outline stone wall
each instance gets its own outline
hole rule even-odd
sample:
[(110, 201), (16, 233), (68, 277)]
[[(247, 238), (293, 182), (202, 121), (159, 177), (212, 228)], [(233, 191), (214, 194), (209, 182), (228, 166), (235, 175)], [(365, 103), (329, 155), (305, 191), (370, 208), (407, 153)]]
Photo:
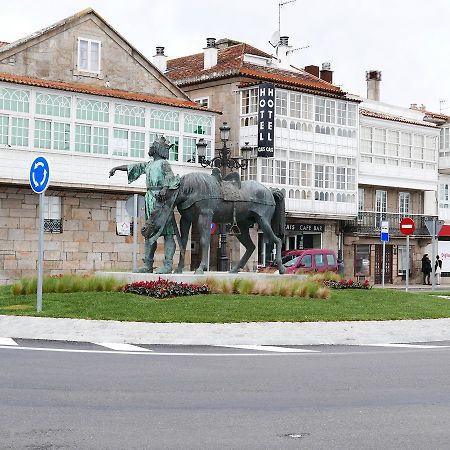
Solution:
[[(45, 194), (49, 196), (58, 196), (62, 198), (62, 233), (44, 233), (44, 274), (70, 273), (83, 274), (91, 273), (97, 270), (132, 270), (133, 236), (120, 236), (116, 234), (116, 200), (127, 200), (128, 195), (109, 193), (66, 191), (57, 191), (49, 189)], [(38, 194), (33, 194), (30, 188), (10, 187), (2, 185), (0, 189), (0, 284), (26, 276), (35, 276), (37, 269), (39, 198)], [(164, 256), (162, 241), (155, 256), (156, 267), (161, 264)], [(141, 265), (143, 254), (143, 239), (139, 232), (138, 266)], [(186, 259), (188, 268), (190, 263), (190, 252), (188, 247)]]

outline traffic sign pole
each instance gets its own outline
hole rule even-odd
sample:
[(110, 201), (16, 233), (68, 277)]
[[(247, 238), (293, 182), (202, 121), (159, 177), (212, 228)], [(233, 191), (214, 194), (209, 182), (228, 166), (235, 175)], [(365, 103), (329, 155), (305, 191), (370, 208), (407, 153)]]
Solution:
[(45, 191), (49, 185), (50, 175), (50, 168), (47, 160), (43, 157), (37, 157), (31, 164), (29, 175), (29, 180), (32, 190), (39, 195), (39, 220), (38, 239), (37, 280), (37, 293), (36, 308), (37, 312), (42, 312), (42, 299), (43, 277), (43, 264), (44, 260), (43, 256), (44, 250), (44, 217), (43, 213), (45, 196)]
[(434, 291), (436, 286), (435, 283), (435, 266), (436, 252), (435, 248), (436, 234), (436, 221), (434, 218), (432, 226), (432, 262), (431, 260), (432, 266), (432, 291)]
[(383, 241), (383, 246), (382, 264), (382, 288), (386, 287), (385, 286), (385, 247), (386, 241)]
[(44, 215), (43, 215), (45, 191), (39, 195), (39, 228), (38, 251), (38, 266), (37, 289), (37, 307), (36, 305), (37, 312), (42, 312), (42, 298), (43, 276), (43, 260), (44, 238)]
[(401, 220), (399, 227), (402, 234), (406, 236), (406, 255), (407, 263), (406, 261), (405, 284), (405, 290), (408, 291), (409, 287), (409, 282), (410, 260), (410, 245), (409, 241), (410, 239), (410, 235), (414, 232), (415, 228), (415, 224), (412, 218), (406, 217)]
[(406, 237), (406, 257), (407, 261), (406, 266), (406, 274), (405, 281), (406, 283), (405, 290), (408, 291), (409, 285), (409, 281), (410, 261), (410, 247), (409, 240), (410, 242), (410, 237), (408, 234)]

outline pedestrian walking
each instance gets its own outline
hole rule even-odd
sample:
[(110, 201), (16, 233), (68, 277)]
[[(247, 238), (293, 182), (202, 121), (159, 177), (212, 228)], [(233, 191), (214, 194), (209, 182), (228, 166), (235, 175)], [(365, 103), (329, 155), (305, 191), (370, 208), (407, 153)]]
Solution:
[(426, 285), (431, 285), (430, 279), (430, 275), (432, 271), (432, 267), (430, 257), (429, 259), (428, 254), (424, 254), (421, 261), (422, 261), (422, 268), (421, 270), (423, 274), (423, 284)]
[(437, 254), (435, 264), (435, 270), (436, 282), (439, 286), (440, 285), (441, 277), (442, 265), (442, 261)]

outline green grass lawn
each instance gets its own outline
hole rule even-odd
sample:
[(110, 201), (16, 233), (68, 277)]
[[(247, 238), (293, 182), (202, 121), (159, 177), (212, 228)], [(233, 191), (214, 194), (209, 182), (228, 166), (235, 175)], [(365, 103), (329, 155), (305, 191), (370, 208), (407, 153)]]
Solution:
[(116, 292), (99, 292), (55, 293), (43, 295), (43, 310), (39, 315), (36, 311), (36, 295), (26, 295), (12, 296), (9, 286), (0, 286), (0, 314), (111, 320), (155, 322), (204, 322), (217, 323), (240, 322), (283, 321), (293, 322), (359, 320), (385, 320), (439, 318), (450, 317), (450, 299), (444, 299), (425, 293), (407, 293), (403, 291), (375, 289), (369, 290), (334, 290), (329, 300), (281, 297), (242, 295), (203, 295), (165, 299), (157, 299)]

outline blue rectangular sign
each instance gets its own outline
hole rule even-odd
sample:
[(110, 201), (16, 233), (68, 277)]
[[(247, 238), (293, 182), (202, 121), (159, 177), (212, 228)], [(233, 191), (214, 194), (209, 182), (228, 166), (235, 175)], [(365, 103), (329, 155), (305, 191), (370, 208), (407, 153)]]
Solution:
[(386, 233), (382, 232), (381, 235), (381, 241), (385, 241), (385, 242), (389, 241), (389, 233)]

